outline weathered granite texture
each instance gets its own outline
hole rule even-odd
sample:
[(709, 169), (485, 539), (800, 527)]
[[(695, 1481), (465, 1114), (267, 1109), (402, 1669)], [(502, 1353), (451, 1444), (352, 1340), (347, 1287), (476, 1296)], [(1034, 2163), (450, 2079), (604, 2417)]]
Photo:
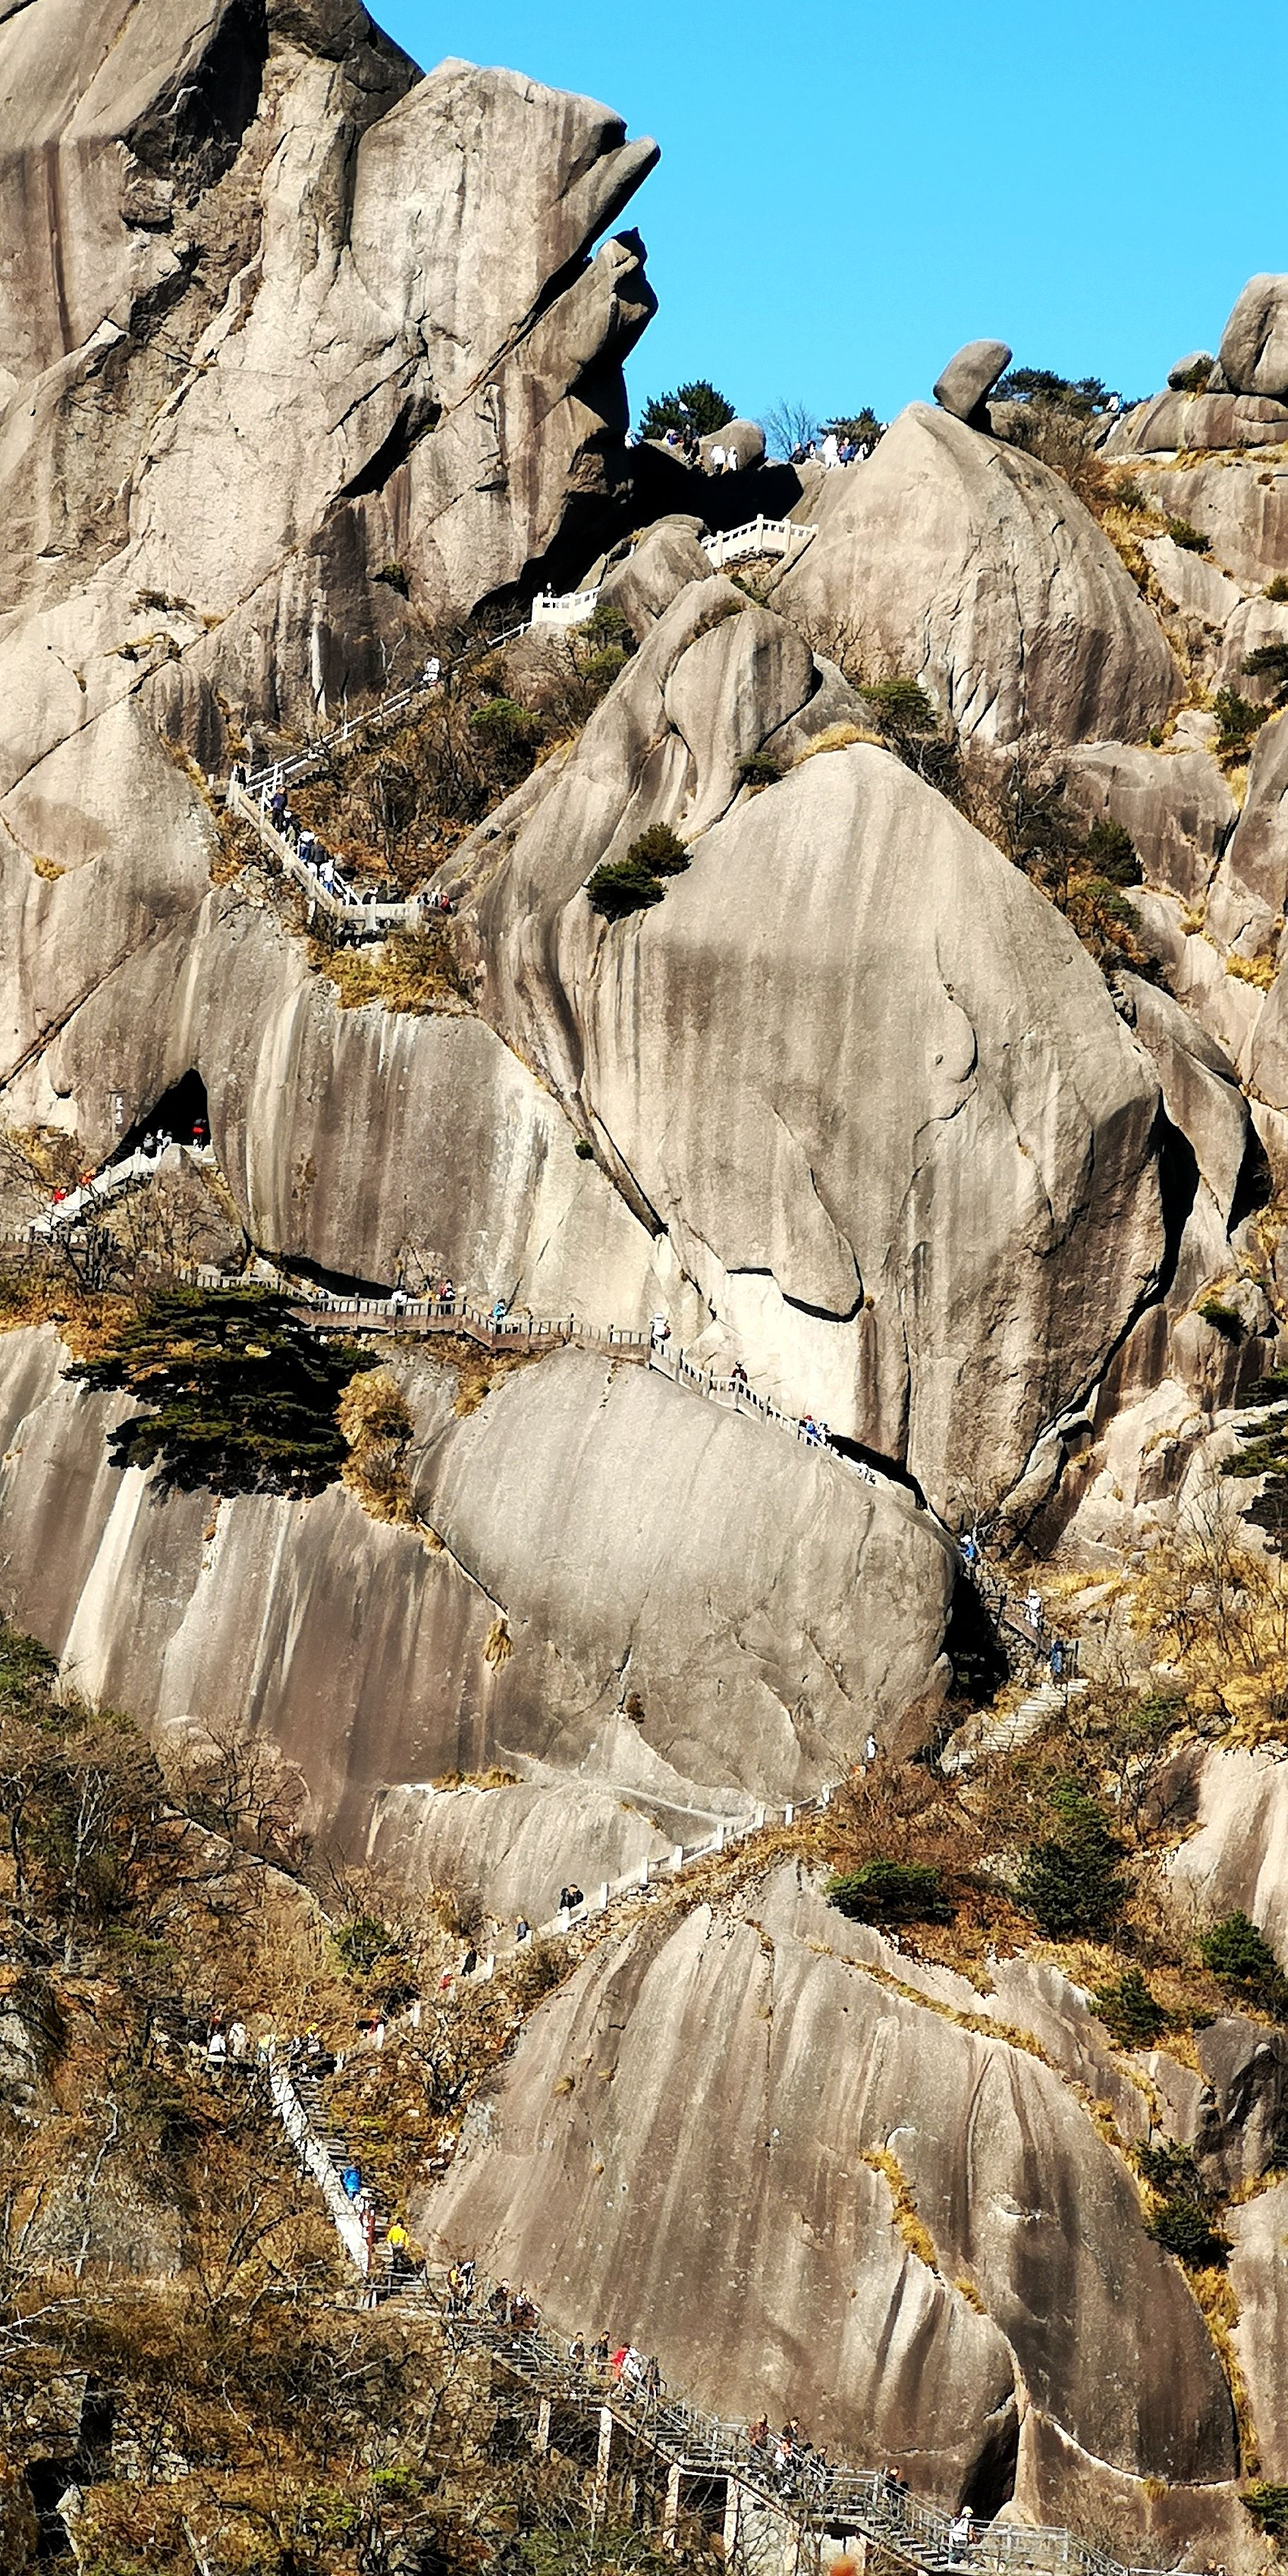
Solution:
[[(1094, 2482), (1104, 2519), (1136, 2532), (1235, 2527), (1227, 2496), (1235, 2461), (1229, 2392), (1179, 2269), (1147, 2238), (1135, 2185), (1058, 2075), (1031, 2053), (897, 1992), (843, 1956), (846, 1926), (788, 1869), (728, 1908), (662, 1913), (601, 1947), (529, 2023), (496, 2097), (478, 2109), (450, 2177), (417, 2212), (441, 2244), (475, 2250), (502, 2276), (540, 2281), (549, 2318), (567, 2332), (603, 2321), (657, 2349), (665, 2374), (727, 2414), (798, 2412), (815, 2436), (854, 2456), (897, 2459), (922, 2490), (989, 2501), (1012, 2461), (1020, 2513), (1054, 2520)], [(890, 2156), (934, 2248), (934, 2266), (901, 2238), (886, 2177), (863, 2159)]]
[(985, 439), (948, 414), (914, 403), (893, 423), (863, 472), (830, 477), (817, 502), (818, 535), (798, 565), (789, 567), (774, 588), (775, 603), (830, 651), (843, 633), (856, 643), (868, 668), (916, 677), (963, 735), (1004, 746), (1035, 728), (1058, 740), (1133, 739), (1164, 716), (1180, 694), (1180, 680), (1162, 633), (1112, 546), (1063, 480), (1040, 461), (998, 440)]

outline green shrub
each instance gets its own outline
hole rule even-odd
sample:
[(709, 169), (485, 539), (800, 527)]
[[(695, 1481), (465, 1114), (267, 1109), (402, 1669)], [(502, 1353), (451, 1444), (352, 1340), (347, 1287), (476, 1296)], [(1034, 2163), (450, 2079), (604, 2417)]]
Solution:
[(1275, 2015), (1288, 2017), (1288, 1983), (1276, 1957), (1263, 1935), (1244, 1913), (1236, 1912), (1218, 1922), (1199, 1939), (1198, 1948), (1204, 1965), (1224, 1983), (1235, 1986)]
[(921, 1863), (900, 1863), (878, 1858), (865, 1863), (854, 1873), (832, 1876), (825, 1891), (830, 1901), (848, 1918), (871, 1923), (897, 1923), (909, 1921), (947, 1921), (952, 1911), (943, 1891), (939, 1870)]
[(1071, 380), (1049, 370), (1021, 367), (1011, 369), (998, 381), (992, 398), (999, 401), (1045, 403), (1087, 420), (1104, 409), (1109, 397), (1109, 389), (1101, 379)]
[(373, 577), (377, 581), (390, 587), (406, 598), (409, 590), (408, 576), (404, 566), (398, 561), (389, 561), (378, 567)]
[(1177, 375), (1173, 389), (1193, 393), (1201, 392), (1206, 389), (1212, 372), (1212, 360), (1200, 359)]
[(1208, 2212), (1198, 2201), (1179, 2196), (1167, 2198), (1147, 2224), (1147, 2231), (1158, 2243), (1188, 2266), (1194, 2268), (1225, 2266), (1231, 2250), (1231, 2240), (1214, 2225)]
[(590, 645), (599, 649), (619, 648), (625, 657), (631, 656), (637, 649), (634, 634), (625, 615), (608, 602), (597, 605), (578, 631), (581, 638)]
[(1123, 1851), (1094, 1800), (1075, 1784), (1067, 1781), (1053, 1792), (1051, 1802), (1059, 1820), (1059, 1831), (1029, 1847), (1021, 1861), (1015, 1889), (1020, 1903), (1035, 1916), (1041, 1929), (1052, 1938), (1100, 1937), (1110, 1929), (1121, 1914), (1127, 1891), (1117, 1866)]
[(333, 1934), (333, 1945), (347, 1973), (366, 1977), (378, 1963), (392, 1954), (398, 1945), (388, 1925), (378, 1918), (365, 1914), (345, 1921)]
[(1128, 476), (1113, 483), (1111, 501), (1126, 514), (1133, 515), (1144, 511), (1148, 506), (1147, 496), (1138, 481), (1134, 477)]
[(1147, 2047), (1168, 2025), (1168, 2015), (1153, 1995), (1139, 1969), (1131, 1967), (1114, 1983), (1095, 1988), (1093, 1999), (1096, 2011), (1117, 2043), (1124, 2048)]
[(655, 876), (673, 875), (685, 871), (691, 863), (685, 846), (670, 826), (660, 823), (648, 828), (633, 841), (626, 853), (627, 862)]
[(578, 665), (578, 676), (583, 685), (600, 696), (605, 695), (627, 666), (630, 656), (623, 645), (613, 643), (596, 650)]
[(585, 890), (593, 907), (610, 920), (659, 903), (665, 891), (662, 878), (683, 872), (690, 864), (687, 850), (669, 825), (657, 823), (638, 836), (620, 860), (601, 863), (592, 873)]
[(623, 860), (602, 863), (591, 873), (585, 891), (592, 907), (609, 920), (615, 920), (661, 902), (665, 889), (658, 879)]
[(1288, 641), (1280, 640), (1266, 643), (1256, 648), (1245, 657), (1241, 666), (1243, 674), (1269, 679), (1273, 683), (1276, 706), (1281, 706), (1288, 693)]
[(1141, 883), (1142, 872), (1136, 848), (1124, 826), (1111, 816), (1102, 816), (1093, 821), (1086, 838), (1085, 851), (1088, 862), (1098, 877), (1118, 887)]
[(779, 782), (784, 774), (781, 765), (770, 753), (760, 751), (750, 755), (740, 763), (739, 776), (742, 785), (752, 788), (765, 787)]
[(1175, 2141), (1160, 2140), (1138, 2146), (1135, 2151), (1135, 2162), (1144, 2179), (1162, 2196), (1188, 2199), (1203, 2205), (1204, 2197), (1191, 2149)]
[(1201, 1300), (1196, 1310), (1201, 1318), (1224, 1338), (1233, 1343), (1241, 1342), (1243, 1332), (1243, 1322), (1238, 1312), (1213, 1294)]
[(861, 694), (873, 711), (882, 729), (902, 736), (924, 734), (935, 730), (937, 721), (933, 705), (918, 682), (906, 676), (897, 676), (891, 679), (863, 684)]
[(1277, 602), (1288, 600), (1288, 574), (1276, 574), (1265, 587), (1263, 595), (1266, 599)]
[(502, 694), (487, 701), (471, 714), (468, 721), (471, 733), (496, 756), (508, 762), (529, 758), (542, 743), (545, 729), (541, 717)]
[(113, 1465), (161, 1466), (165, 1480), (188, 1492), (205, 1486), (217, 1493), (264, 1492), (302, 1496), (319, 1492), (337, 1476), (349, 1452), (335, 1412), (341, 1391), (357, 1371), (375, 1366), (374, 1355), (348, 1342), (322, 1337), (291, 1313), (285, 1297), (256, 1290), (173, 1288), (154, 1294), (108, 1352), (67, 1372), (92, 1388), (122, 1390), (136, 1398), (141, 1410), (108, 1435)]
[(1288, 2486), (1266, 2482), (1257, 2482), (1246, 2491), (1240, 2501), (1261, 2530), (1275, 2540), (1288, 2539)]
[(594, 1147), (588, 1139), (581, 1137), (576, 1140), (574, 1150), (577, 1157), (581, 1159), (593, 1159)]
[(1175, 544), (1184, 549), (1198, 553), (1206, 553), (1210, 550), (1211, 538), (1182, 518), (1168, 518), (1166, 525), (1167, 534)]
[(1213, 701), (1219, 729), (1215, 749), (1219, 757), (1244, 751), (1253, 736), (1267, 720), (1267, 710), (1250, 702), (1233, 690), (1223, 689), (1216, 692)]

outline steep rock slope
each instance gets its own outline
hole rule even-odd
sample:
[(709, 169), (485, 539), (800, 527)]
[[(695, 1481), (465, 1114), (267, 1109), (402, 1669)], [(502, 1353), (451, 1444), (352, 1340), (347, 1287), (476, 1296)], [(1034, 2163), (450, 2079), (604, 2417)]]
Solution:
[[(702, 1907), (608, 1940), (529, 2023), (497, 2098), (473, 2115), (451, 2176), (422, 2206), (441, 2243), (480, 2251), (499, 2273), (542, 2281), (552, 2319), (568, 2332), (606, 2320), (660, 2353), (664, 2371), (729, 2414), (794, 2411), (835, 2446), (900, 2460), (913, 2480), (943, 2496), (994, 2499), (1012, 2462), (1020, 2511), (1053, 2520), (1090, 2488), (1123, 2531), (1213, 2532), (1232, 2522), (1222, 2487), (1236, 2467), (1229, 2394), (1180, 2271), (1146, 2237), (1133, 2183), (1058, 2076), (1026, 2051), (917, 2003), (845, 1957), (845, 1926), (786, 1870), (727, 1910)], [(891, 2206), (889, 2174), (897, 2175), (934, 2247), (934, 2264), (904, 2241)]]
[[(386, 1787), (503, 1764), (541, 1784), (569, 1776), (676, 1824), (690, 1814), (747, 1813), (758, 1799), (801, 1797), (846, 1769), (872, 1727), (897, 1742), (901, 1711), (944, 1686), (940, 1649), (954, 1574), (943, 1536), (901, 1496), (644, 1372), (571, 1350), (514, 1374), (466, 1419), (452, 1413), (450, 1372), (419, 1362), (410, 1380), (421, 1425), (415, 1468), (416, 1507), (443, 1544), (431, 1551), (414, 1531), (374, 1523), (342, 1487), (306, 1503), (163, 1492), (155, 1479), (108, 1465), (104, 1434), (124, 1408), (65, 1381), (56, 1336), (29, 1330), (0, 1340), (0, 1495), (5, 1593), (92, 1698), (149, 1709), (163, 1726), (240, 1717), (268, 1733), (306, 1778), (320, 1825), (362, 1834)], [(618, 1842), (605, 1798), (602, 1836), (581, 1832), (578, 1859), (587, 1876), (611, 1874)], [(462, 1873), (487, 1891), (486, 1852), (458, 1853)], [(413, 1801), (397, 1810), (397, 1836), (411, 1848), (420, 1824)], [(388, 1849), (396, 1819), (386, 1804), (381, 1830)]]
[[(655, 628), (557, 779), (504, 830), (478, 836), (474, 912), (485, 1011), (586, 1125), (627, 1197), (662, 1228), (729, 1338), (787, 1401), (821, 1403), (838, 1429), (908, 1463), (941, 1509), (969, 1482), (997, 1496), (1021, 1476), (1038, 1435), (1088, 1388), (1157, 1276), (1164, 1254), (1152, 1071), (1118, 1020), (1101, 979), (1065, 922), (957, 813), (886, 753), (862, 744), (820, 752), (762, 795), (738, 790), (738, 761), (812, 718), (811, 661), (791, 629), (717, 580), (684, 591)], [(691, 860), (657, 909), (607, 927), (587, 903), (582, 880), (654, 820), (679, 825)]]
[(845, 638), (872, 671), (915, 676), (962, 735), (1004, 748), (1035, 730), (1067, 743), (1109, 736), (1130, 741), (1165, 715), (1180, 693), (1180, 678), (1161, 632), (1111, 545), (1062, 478), (1036, 459), (924, 405), (913, 404), (892, 424), (869, 463), (826, 478), (816, 509), (818, 535), (775, 585), (774, 600), (831, 651)]

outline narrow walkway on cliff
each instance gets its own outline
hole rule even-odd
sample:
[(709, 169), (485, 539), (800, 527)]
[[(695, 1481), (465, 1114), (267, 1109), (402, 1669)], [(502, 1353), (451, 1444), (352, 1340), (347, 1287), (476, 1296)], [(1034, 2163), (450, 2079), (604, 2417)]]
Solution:
[(360, 2150), (327, 2114), (317, 2062), (298, 2040), (285, 2051), (268, 2048), (257, 2070), (299, 2163), (318, 2188), (360, 2285), (359, 2304), (431, 2319), (452, 2353), (485, 2352), (523, 2400), (528, 2437), (539, 2451), (558, 2450), (593, 2470), (596, 2496), (605, 2505), (619, 2480), (636, 2513), (644, 2506), (670, 2541), (689, 2515), (722, 2538), (726, 2565), (738, 2547), (757, 2542), (770, 2556), (776, 2527), (795, 2561), (805, 2536), (871, 2544), (920, 2576), (969, 2567), (985, 2570), (1072, 2571), (1074, 2576), (1138, 2576), (1064, 2528), (1027, 2527), (948, 2512), (916, 2498), (895, 2474), (834, 2463), (796, 2436), (773, 2437), (766, 2426), (729, 2423), (677, 2400), (634, 2344), (620, 2348), (616, 2370), (580, 2342), (564, 2348), (548, 2339), (531, 2301), (483, 2278), (473, 2260), (435, 2268), (416, 2260), (405, 2238), (358, 2180)]
[[(312, 915), (319, 912), (353, 939), (373, 940), (419, 927), (443, 905), (424, 892), (405, 899), (382, 900), (375, 889), (360, 890), (348, 884), (310, 833), (300, 833), (287, 803), (289, 787), (308, 781), (359, 738), (366, 740), (404, 717), (443, 684), (443, 663), (433, 656), (416, 679), (293, 754), (251, 770), (235, 764), (224, 791), (227, 809), (249, 824), (283, 872), (303, 889)], [(814, 527), (760, 516), (736, 529), (705, 538), (702, 543), (714, 570), (736, 561), (789, 555), (814, 537)], [(566, 595), (542, 594), (533, 605), (529, 619), (469, 649), (453, 666), (457, 672), (532, 630), (572, 630), (592, 616), (600, 595), (597, 586)]]
[[(566, 1345), (601, 1352), (660, 1373), (685, 1391), (781, 1431), (882, 1495), (885, 1502), (940, 1545), (958, 1575), (966, 1574), (990, 1620), (1039, 1657), (1055, 1650), (1060, 1669), (1053, 1684), (1067, 1686), (1077, 1668), (1077, 1641), (1048, 1631), (1043, 1606), (1034, 1591), (1020, 1596), (984, 1566), (976, 1538), (957, 1540), (932, 1511), (917, 1504), (898, 1479), (836, 1445), (827, 1425), (808, 1412), (796, 1417), (753, 1388), (740, 1363), (722, 1377), (672, 1343), (666, 1318), (656, 1317), (650, 1329), (588, 1324), (574, 1316), (543, 1320), (510, 1312), (500, 1300), (489, 1309), (451, 1286), (418, 1298), (397, 1289), (383, 1297), (338, 1294), (297, 1280), (261, 1260), (257, 1280), (288, 1296), (297, 1315), (319, 1327), (398, 1336), (464, 1335), (489, 1351), (534, 1355)], [(58, 1193), (21, 1239), (40, 1246), (88, 1225), (115, 1200), (189, 1160), (206, 1169), (218, 1169), (213, 1150), (205, 1140), (180, 1145), (163, 1132), (85, 1179), (76, 1189)], [(189, 1273), (195, 1285), (228, 1285), (224, 1273), (203, 1268)]]

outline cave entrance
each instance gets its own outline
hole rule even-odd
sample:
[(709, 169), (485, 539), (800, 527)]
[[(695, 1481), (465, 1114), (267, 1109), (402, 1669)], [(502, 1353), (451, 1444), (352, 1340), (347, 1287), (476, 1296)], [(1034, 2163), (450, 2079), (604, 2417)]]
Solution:
[(148, 1136), (167, 1135), (180, 1145), (209, 1142), (208, 1100), (204, 1083), (196, 1070), (190, 1070), (168, 1089), (147, 1113), (121, 1133), (110, 1160), (119, 1161), (136, 1152)]
[(991, 2520), (1014, 2496), (1018, 2463), (1019, 2429), (1018, 2411), (1013, 2395), (999, 2412), (1001, 2419), (983, 2446), (963, 2490), (962, 2505), (981, 2521)]

